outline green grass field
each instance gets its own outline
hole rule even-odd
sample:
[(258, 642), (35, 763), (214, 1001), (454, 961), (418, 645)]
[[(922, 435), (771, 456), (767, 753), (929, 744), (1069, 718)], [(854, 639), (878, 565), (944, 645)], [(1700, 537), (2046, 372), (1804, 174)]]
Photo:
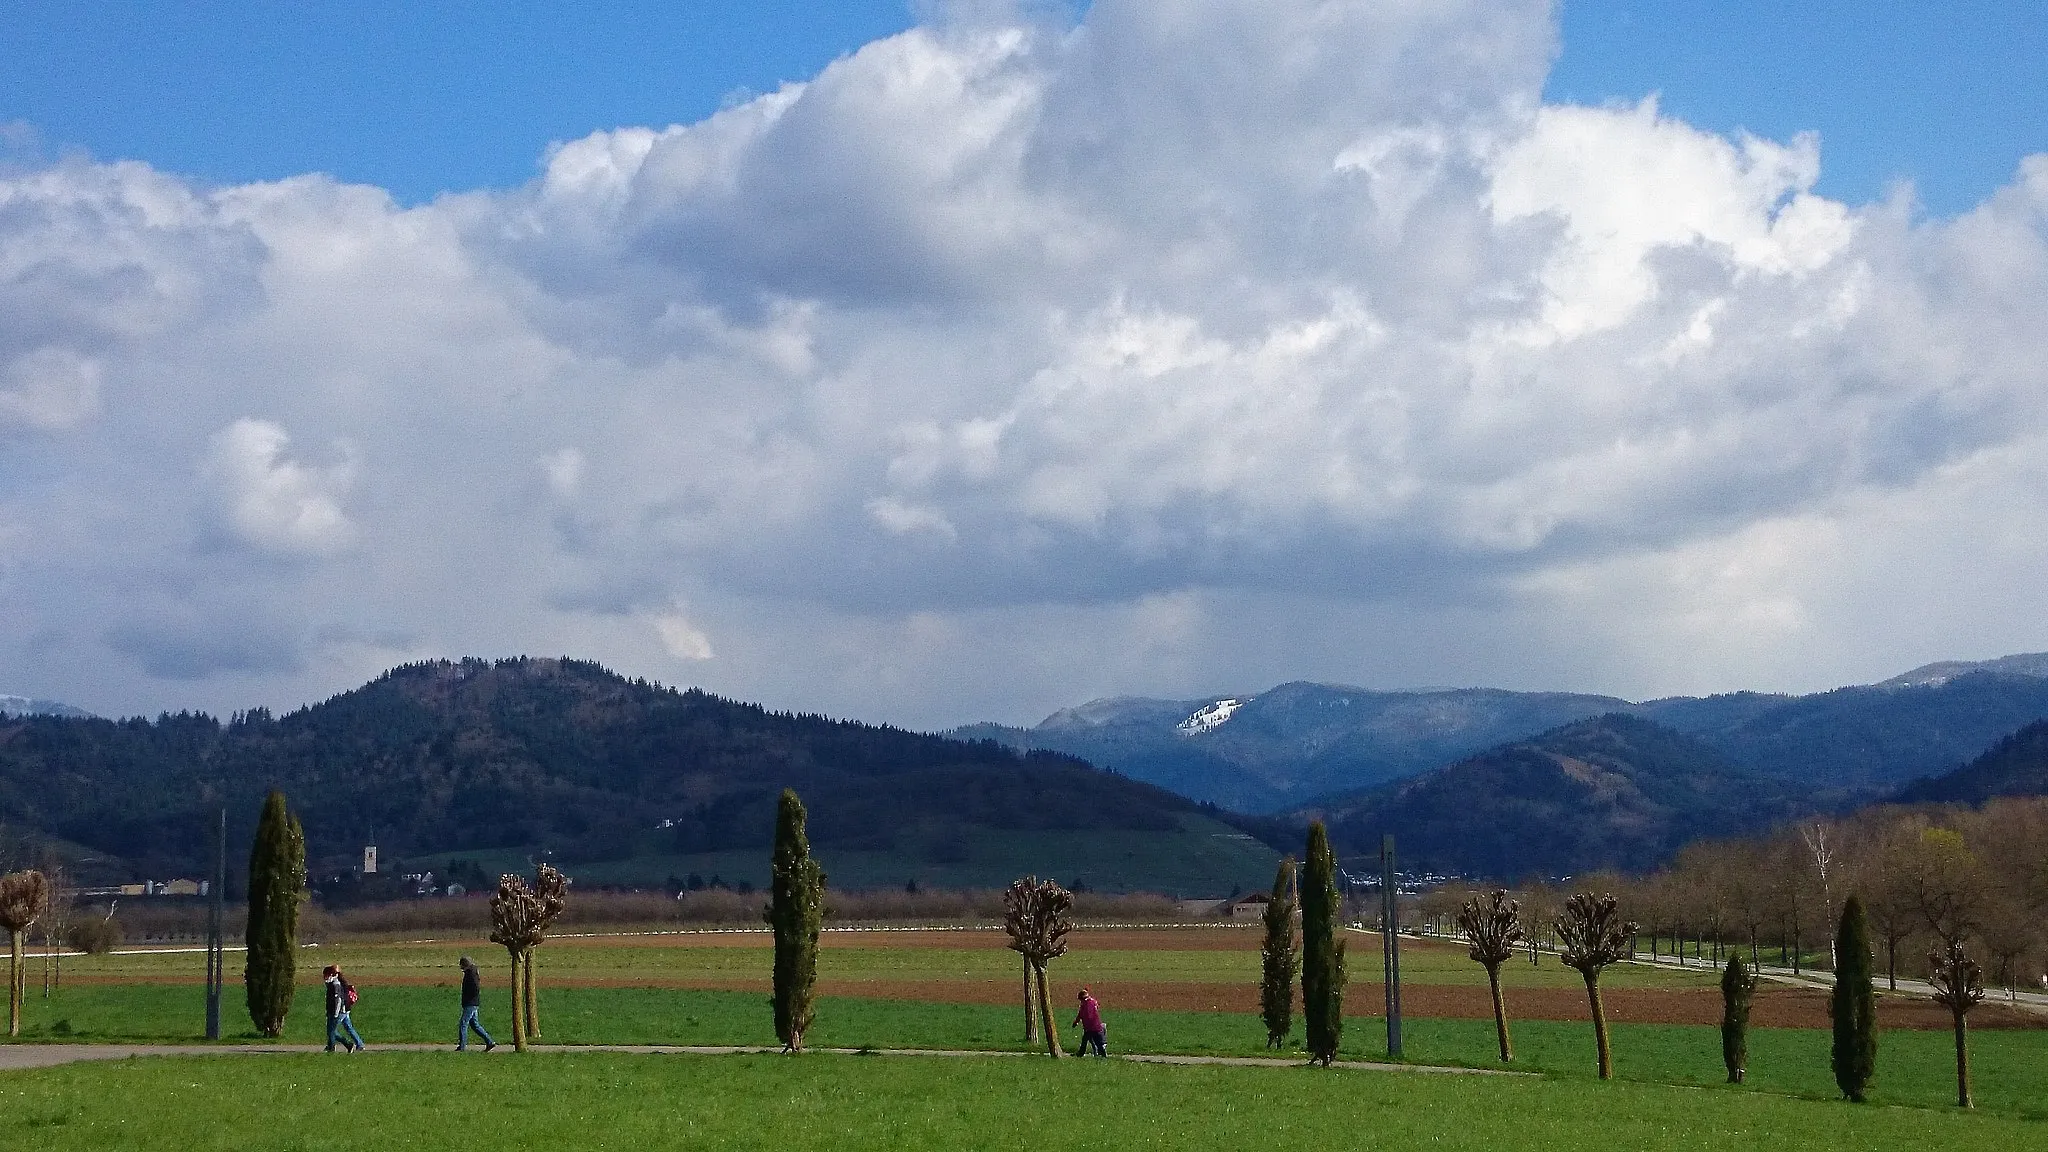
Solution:
[[(1218, 1067), (1143, 1067), (1070, 1061), (831, 1056), (768, 1058), (533, 1053), (511, 1058), (375, 1051), (379, 1045), (453, 1042), (455, 957), (467, 950), (487, 967), (485, 1025), (509, 1041), (503, 952), (460, 940), (334, 944), (305, 952), (301, 976), (310, 982), (323, 962), (341, 961), (364, 990), (355, 1020), (373, 1050), (364, 1056), (163, 1058), (0, 1074), (0, 1147), (401, 1148), (495, 1140), (575, 1148), (633, 1145), (735, 1147), (886, 1143), (899, 1147), (994, 1147), (1110, 1141), (1144, 1147), (1229, 1147), (1314, 1140), (1344, 1147), (1688, 1148), (1787, 1140), (1789, 1148), (2048, 1148), (2048, 1030), (1980, 1030), (1972, 1034), (1978, 1113), (1954, 1111), (1951, 1037), (1946, 1032), (1887, 1031), (1869, 1107), (1839, 1103), (1828, 1065), (1829, 1035), (1821, 1029), (1754, 1029), (1747, 1086), (1724, 1086), (1716, 1028), (1620, 1021), (1613, 1028), (1619, 1083), (1595, 1080), (1589, 1024), (1516, 1020), (1517, 1078)], [(770, 947), (765, 936), (558, 939), (541, 948), (543, 1041), (552, 1044), (766, 1045), (775, 1043), (765, 993), (680, 985), (765, 978)], [(844, 992), (822, 998), (809, 1042), (816, 1047), (1023, 1051), (1018, 1006), (916, 998), (940, 987), (1013, 986), (1017, 959), (983, 935), (847, 934), (828, 936), (819, 974)], [(72, 959), (60, 993), (44, 1001), (33, 968), (23, 1041), (194, 1042), (200, 1030), (199, 954), (163, 953)], [(1081, 931), (1053, 971), (1063, 991), (1073, 984), (1242, 989), (1257, 977), (1257, 933), (1190, 935), (1161, 931), (1121, 935)], [(1138, 1011), (1107, 1004), (1112, 1051), (1225, 1056), (1265, 1056), (1263, 1027), (1250, 1011)], [(1404, 1055), (1412, 1063), (1494, 1067), (1490, 1020), (1409, 1018)], [(1408, 947), (1403, 974), (1411, 985), (1477, 984), (1484, 976), (1456, 948)], [(1624, 965), (1609, 972), (1609, 986), (1700, 990), (1712, 976)], [(1377, 1004), (1377, 937), (1351, 936), (1353, 1008)], [(1575, 988), (1579, 977), (1550, 959), (1508, 969), (1513, 989)], [(283, 1039), (306, 1044), (323, 1039), (318, 988), (307, 983)], [(1351, 1017), (1341, 1056), (1384, 1059), (1383, 1020)], [(253, 1039), (234, 981), (223, 1013), (229, 1040)]]
[[(559, 940), (538, 950), (536, 965), (570, 978), (622, 982), (765, 975), (772, 946), (766, 932), (720, 936), (715, 946), (664, 947), (660, 936)], [(996, 943), (1000, 932), (961, 933), (962, 947), (896, 947), (891, 933), (827, 933), (819, 964), (820, 979), (888, 982), (1005, 979), (1017, 972), (1018, 957)], [(1258, 931), (1240, 927), (1241, 949), (1123, 950), (1096, 944), (1117, 936), (1080, 929), (1070, 936), (1070, 951), (1054, 968), (1066, 982), (1171, 981), (1256, 984), (1259, 972)], [(383, 979), (458, 981), (456, 958), (465, 952), (475, 958), (489, 979), (504, 985), (509, 967), (504, 951), (480, 938), (419, 942), (339, 943), (305, 951), (300, 977), (311, 983), (321, 964), (337, 963), (365, 986)], [(66, 973), (97, 980), (141, 980), (192, 975), (203, 970), (203, 957), (190, 951), (69, 958)], [(1485, 973), (1457, 947), (1404, 941), (1403, 979), (1414, 984), (1484, 986)], [(1674, 971), (1643, 965), (1621, 965), (1602, 978), (1609, 988), (1704, 988), (1716, 986), (1717, 973), (1705, 970)], [(1511, 988), (1580, 988), (1581, 976), (1547, 955), (1535, 966), (1518, 959), (1504, 968), (1504, 983)], [(1352, 932), (1348, 937), (1348, 969), (1353, 981), (1378, 982), (1382, 977), (1378, 936)]]
[[(559, 988), (542, 992), (543, 1040), (559, 1044), (773, 1045), (776, 1041), (764, 996), (752, 993), (618, 988)], [(810, 1041), (815, 1046), (1023, 1051), (1020, 1010), (981, 1005), (824, 997)], [(73, 987), (53, 1002), (31, 999), (22, 1040), (194, 1042), (200, 1037), (199, 988), (157, 985)], [(1250, 1013), (1124, 1011), (1110, 1013), (1111, 1043), (1115, 1051), (1224, 1056), (1268, 1056), (1259, 1019)], [(1710, 1027), (1621, 1023), (1612, 1026), (1617, 1075), (1631, 1081), (1717, 1087), (1723, 1079), (1718, 1032)], [(1986, 1030), (1972, 1034), (1973, 1067), (1980, 1109), (2048, 1119), (2048, 1033)], [(1940, 1108), (1952, 1100), (1952, 1039), (1944, 1032), (1891, 1031), (1883, 1036), (1874, 1102)], [(1831, 1099), (1836, 1093), (1828, 1066), (1828, 1033), (1810, 1029), (1757, 1029), (1752, 1032), (1749, 1090)], [(456, 1015), (449, 990), (396, 985), (371, 991), (354, 1015), (358, 1029), (370, 1044), (452, 1043)], [(1565, 1022), (1516, 1021), (1517, 1069), (1570, 1079), (1593, 1077), (1591, 1026)], [(1404, 1028), (1404, 1055), (1410, 1062), (1495, 1067), (1490, 1021), (1409, 1019)], [(1384, 1022), (1376, 1017), (1349, 1018), (1341, 1054), (1347, 1059), (1384, 1060)], [(318, 1000), (310, 996), (291, 1014), (283, 1040), (315, 1044), (325, 1039)], [(228, 1041), (254, 1041), (240, 1002), (231, 996), (224, 1013)], [(503, 996), (490, 997), (483, 1022), (501, 1041), (509, 1041), (509, 1015)]]
[(375, 1052), (360, 1056), (158, 1058), (0, 1075), (0, 1144), (16, 1149), (278, 1149), (548, 1148), (552, 1149), (759, 1148), (1016, 1149), (1069, 1148), (1655, 1149), (1659, 1152), (1745, 1148), (1840, 1149), (2016, 1149), (2042, 1146), (2042, 1125), (2011, 1115), (1845, 1105), (1743, 1091), (1565, 1079), (1445, 1076), (1334, 1070), (1151, 1066), (1109, 1062), (881, 1057), (720, 1057), (532, 1054), (518, 1059)]

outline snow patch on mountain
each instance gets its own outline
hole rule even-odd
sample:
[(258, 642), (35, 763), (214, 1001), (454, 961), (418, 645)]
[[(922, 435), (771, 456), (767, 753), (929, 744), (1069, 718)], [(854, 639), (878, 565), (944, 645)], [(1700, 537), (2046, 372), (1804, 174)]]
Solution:
[(82, 709), (56, 701), (31, 698), (17, 695), (0, 694), (0, 717), (36, 715), (47, 715), (76, 718), (89, 718), (92, 714)]
[(1228, 721), (1243, 702), (1234, 698), (1226, 698), (1217, 701), (1197, 711), (1179, 723), (1175, 728), (1184, 735), (1196, 735), (1213, 730)]
[(1942, 661), (1921, 666), (1901, 675), (1879, 683), (1876, 687), (1893, 688), (1936, 687), (1964, 675), (1980, 672), (2048, 678), (2048, 653), (2025, 653), (1978, 661)]

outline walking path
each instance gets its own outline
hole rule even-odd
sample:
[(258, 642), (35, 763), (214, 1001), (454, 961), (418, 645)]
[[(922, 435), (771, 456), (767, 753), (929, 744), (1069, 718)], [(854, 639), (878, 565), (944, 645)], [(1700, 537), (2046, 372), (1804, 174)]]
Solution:
[[(152, 1056), (259, 1055), (322, 1052), (319, 1045), (0, 1044), (0, 1071), (42, 1068), (83, 1061)], [(529, 1045), (530, 1052), (723, 1055), (780, 1053), (780, 1047), (636, 1045)], [(1303, 1059), (1151, 1054), (1121, 1054), (1112, 1058), (1136, 1063), (1254, 1067), (1304, 1067)], [(1034, 1052), (920, 1049), (820, 1048), (806, 1051), (827, 1054), (950, 1058), (1035, 1056)], [(1472, 1075), (1529, 1075), (1505, 1070), (1338, 1060), (1333, 1067), (1359, 1070)], [(377, 1046), (369, 1051), (454, 1051), (447, 1045), (395, 1044)], [(510, 1054), (513, 1050), (509, 1043), (498, 1045)]]
[[(1788, 967), (1760, 964), (1755, 971), (1760, 978), (1776, 982), (1825, 990), (1833, 987), (1832, 975), (1807, 971), (1795, 973)], [(2040, 1012), (2048, 1012), (2048, 994), (2018, 989), (2009, 990), (1996, 986), (1986, 986), (1984, 1003), (1997, 1003)], [(1719, 967), (1711, 961), (1696, 960), (1682, 964), (1670, 957), (1660, 955), (1654, 959), (1640, 954), (1632, 963), (1649, 964), (1668, 969), (1712, 973)], [(1927, 981), (1901, 976), (1897, 981), (1896, 993), (1932, 998), (1936, 990)], [(1873, 973), (1877, 991), (1884, 994), (1890, 990), (1883, 971)]]
[[(1794, 972), (1790, 967), (1761, 963), (1754, 969), (1759, 978), (1777, 983), (1828, 990), (1833, 987), (1833, 975), (1810, 971)], [(2022, 1009), (2048, 1013), (2048, 993), (2017, 988), (2013, 989), (1986, 985), (1985, 1003), (2005, 1004)], [(1656, 956), (1639, 953), (1625, 963), (1652, 966), (1675, 971), (1712, 975), (1721, 971), (1720, 963), (1699, 956), (1688, 962), (1664, 953)], [(1933, 997), (1935, 990), (1927, 981), (1900, 976), (1895, 990), (1896, 994)], [(1450, 936), (1416, 934), (1404, 930), (1401, 937), (1430, 943), (1461, 945), (1463, 940)], [(1883, 972), (1873, 972), (1879, 993), (1892, 992)], [(1554, 951), (1545, 948), (1543, 954), (1555, 956)]]

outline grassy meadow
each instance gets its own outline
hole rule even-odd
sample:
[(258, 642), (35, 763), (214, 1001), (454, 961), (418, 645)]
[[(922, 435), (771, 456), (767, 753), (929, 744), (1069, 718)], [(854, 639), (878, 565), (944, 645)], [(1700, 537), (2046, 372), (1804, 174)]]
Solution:
[(19, 1149), (398, 1149), (462, 1147), (1034, 1149), (1039, 1147), (1473, 1149), (1655, 1149), (1666, 1152), (1752, 1147), (1816, 1150), (2039, 1148), (2041, 1123), (2010, 1114), (1848, 1106), (1747, 1091), (1536, 1077), (1435, 1076), (1331, 1070), (897, 1057), (725, 1057), (535, 1054), (519, 1059), (374, 1052), (358, 1057), (291, 1056), (154, 1058), (0, 1075), (0, 1143)]
[[(1136, 1141), (1147, 1147), (1228, 1147), (1255, 1141), (1265, 1132), (1373, 1148), (1396, 1139), (1445, 1147), (1498, 1147), (1511, 1136), (1544, 1147), (1690, 1147), (1774, 1137), (1801, 1148), (1914, 1146), (1939, 1137), (1947, 1148), (2048, 1145), (2048, 1029), (1978, 1029), (1971, 1038), (1979, 1114), (1955, 1113), (1950, 1034), (1894, 1029), (1883, 1034), (1872, 1108), (1837, 1103), (1823, 1028), (1754, 1028), (1747, 1086), (1725, 1087), (1715, 1027), (1632, 1020), (1610, 1007), (1619, 1084), (1595, 1081), (1590, 1025), (1574, 1019), (1514, 1019), (1519, 1079), (1292, 1070), (891, 1057), (750, 1058), (531, 1053), (517, 1060), (375, 1050), (396, 1043), (453, 1044), (458, 956), (467, 951), (486, 969), (485, 1026), (509, 1042), (505, 954), (480, 940), (333, 943), (301, 953), (302, 992), (283, 1039), (314, 1044), (323, 1038), (317, 970), (338, 961), (363, 991), (355, 1022), (373, 1049), (361, 1057), (163, 1058), (0, 1074), (0, 1147), (418, 1147), (538, 1126), (562, 1147), (615, 1147), (663, 1130), (662, 1144), (755, 1147), (766, 1115), (779, 1145), (827, 1123), (844, 1139), (917, 1147), (1014, 1147), (1028, 1138), (1014, 1123), (1043, 1125), (1049, 1139)], [(766, 999), (769, 940), (756, 932), (555, 938), (537, 952), (546, 1044), (768, 1045), (774, 1041)], [(827, 932), (820, 955), (820, 998), (814, 1047), (1023, 1051), (1017, 960), (992, 932)], [(1221, 1056), (1269, 1056), (1255, 1008), (1259, 934), (1253, 929), (1078, 930), (1052, 970), (1064, 1034), (1073, 988), (1085, 983), (1103, 992), (1112, 1051)], [(202, 954), (162, 952), (69, 959), (58, 995), (43, 1000), (33, 960), (23, 1041), (195, 1042), (200, 1028)], [(1410, 1063), (1496, 1067), (1491, 1020), (1411, 1014), (1403, 1054)], [(1444, 989), (1483, 997), (1484, 974), (1455, 947), (1404, 945), (1404, 980), (1415, 1002)], [(1712, 973), (1626, 965), (1609, 970), (1607, 988), (1695, 998), (1715, 995)], [(1579, 975), (1550, 958), (1508, 966), (1509, 1006), (1580, 994)], [(1350, 935), (1350, 1013), (1380, 1007), (1377, 936)], [(1349, 1017), (1342, 1057), (1384, 1060), (1384, 1022), (1370, 1015)], [(224, 1021), (228, 1040), (253, 1040), (240, 999), (239, 956), (232, 953)], [(526, 1068), (580, 1088), (542, 1109)], [(221, 1141), (210, 1132), (249, 1132), (274, 1113), (292, 1130), (251, 1142)], [(1612, 1116), (1613, 1130), (1582, 1122), (1593, 1108)], [(88, 1101), (120, 1099), (120, 1119)], [(844, 1109), (838, 1120), (815, 1111), (824, 1100)], [(1023, 1101), (1019, 1121), (1000, 1100)], [(338, 1105), (336, 1094), (376, 1106)]]

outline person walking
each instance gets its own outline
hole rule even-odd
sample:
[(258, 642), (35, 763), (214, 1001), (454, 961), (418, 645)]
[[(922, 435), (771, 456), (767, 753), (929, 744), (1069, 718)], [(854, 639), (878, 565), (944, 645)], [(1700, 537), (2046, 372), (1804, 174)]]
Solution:
[(357, 998), (356, 990), (346, 980), (338, 966), (328, 965), (323, 970), (326, 998), (327, 1038), (326, 1051), (332, 1053), (337, 1043), (344, 1043), (351, 1054), (366, 1047), (354, 1028), (350, 1016), (350, 1011)]
[(481, 982), (479, 970), (473, 960), (466, 955), (459, 958), (459, 966), (463, 973), (461, 991), (461, 1017), (458, 1027), (458, 1051), (466, 1051), (466, 1042), (471, 1030), (484, 1041), (486, 1054), (495, 1048), (495, 1042), (479, 1021), (481, 997)]
[(1106, 1026), (1102, 1019), (1098, 1002), (1085, 986), (1079, 993), (1079, 1007), (1073, 1024), (1082, 1028), (1082, 1041), (1080, 1054), (1085, 1056), (1092, 1047), (1098, 1056), (1106, 1058)]

